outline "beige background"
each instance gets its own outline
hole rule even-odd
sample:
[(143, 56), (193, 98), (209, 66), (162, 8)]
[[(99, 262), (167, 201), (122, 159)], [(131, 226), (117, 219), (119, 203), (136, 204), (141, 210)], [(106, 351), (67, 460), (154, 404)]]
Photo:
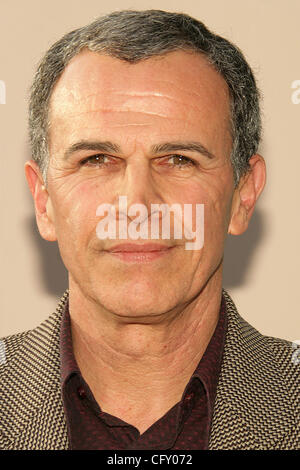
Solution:
[(183, 11), (205, 22), (207, 26), (236, 43), (243, 51), (254, 70), (263, 94), (264, 136), (261, 151), (266, 160), (268, 173), (267, 184), (247, 232), (239, 237), (229, 236), (225, 253), (224, 287), (228, 289), (245, 319), (263, 333), (292, 340), (300, 338), (299, 303), (299, 204), (300, 144), (299, 140), (300, 106), (292, 103), (292, 82), (300, 79), (300, 0), (189, 0), (181, 1), (111, 0), (107, 1), (91, 0), (30, 0), (22, 1), (0, 0), (0, 79), (6, 83), (6, 104), (0, 104), (0, 174), (1, 208), (0, 337), (34, 327), (55, 309), (56, 303), (67, 284), (67, 277), (55, 244), (43, 241), (37, 232), (31, 198), (25, 182), (23, 164), (30, 154), (27, 142), (27, 96), (35, 67), (45, 50), (63, 34), (89, 22), (98, 16), (117, 9), (134, 8), (138, 9), (157, 8), (173, 11)]

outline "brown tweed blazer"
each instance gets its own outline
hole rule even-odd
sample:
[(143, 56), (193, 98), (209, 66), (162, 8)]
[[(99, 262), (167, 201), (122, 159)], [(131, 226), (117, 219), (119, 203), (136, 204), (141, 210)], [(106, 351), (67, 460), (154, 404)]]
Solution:
[[(262, 335), (242, 319), (228, 293), (223, 289), (227, 304), (228, 320), (224, 354), (218, 386), (209, 445), (209, 449), (300, 449), (300, 366), (292, 357), (295, 352), (290, 342)], [(66, 292), (62, 298), (56, 311), (40, 325), (32, 330), (4, 338), (0, 341), (0, 449), (29, 450), (59, 450), (68, 449), (68, 440), (66, 424), (60, 390), (60, 369), (59, 338), (61, 315), (68, 293)]]

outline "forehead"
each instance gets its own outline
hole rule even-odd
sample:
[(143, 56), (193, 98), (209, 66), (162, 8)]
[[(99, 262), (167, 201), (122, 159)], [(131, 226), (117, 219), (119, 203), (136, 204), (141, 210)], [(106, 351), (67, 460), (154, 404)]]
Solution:
[(84, 50), (72, 59), (55, 85), (50, 102), (50, 121), (59, 122), (61, 126), (72, 121), (73, 128), (82, 126), (83, 119), (98, 121), (104, 128), (108, 122), (111, 129), (112, 122), (115, 126), (142, 126), (153, 125), (155, 121), (180, 123), (180, 127), (211, 123), (212, 131), (220, 126), (229, 128), (230, 118), (229, 92), (225, 81), (203, 55), (186, 51), (176, 51), (160, 56), (156, 56), (133, 64), (104, 54)]
[(185, 51), (176, 51), (160, 56), (155, 56), (133, 64), (113, 57), (85, 50), (72, 59), (59, 79), (53, 90), (50, 102), (51, 112), (62, 111), (71, 111), (71, 107), (77, 102), (85, 101), (86, 105), (97, 104), (95, 100), (101, 100), (101, 104), (111, 104), (112, 93), (118, 100), (118, 94), (150, 96), (167, 97), (168, 95), (177, 96), (179, 100), (184, 100), (187, 106), (192, 106), (196, 104), (198, 98), (206, 104), (218, 103), (227, 114), (229, 110), (229, 94), (226, 82), (202, 54)]

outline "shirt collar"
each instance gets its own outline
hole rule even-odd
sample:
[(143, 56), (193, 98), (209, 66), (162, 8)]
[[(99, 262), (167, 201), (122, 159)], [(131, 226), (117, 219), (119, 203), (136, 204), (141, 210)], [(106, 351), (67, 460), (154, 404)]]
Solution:
[(222, 295), (218, 322), (212, 337), (192, 377), (200, 378), (204, 386), (210, 402), (213, 403), (215, 398), (218, 380), (220, 372), (224, 348), (227, 324), (226, 301), (222, 292)]
[(80, 370), (78, 366), (74, 355), (73, 348), (71, 329), (71, 323), (69, 311), (69, 299), (65, 305), (62, 317), (61, 327), (60, 334), (60, 350), (61, 372), (61, 376), (60, 378), (61, 382), (61, 386), (63, 386), (70, 376), (75, 373), (79, 373), (80, 375)]

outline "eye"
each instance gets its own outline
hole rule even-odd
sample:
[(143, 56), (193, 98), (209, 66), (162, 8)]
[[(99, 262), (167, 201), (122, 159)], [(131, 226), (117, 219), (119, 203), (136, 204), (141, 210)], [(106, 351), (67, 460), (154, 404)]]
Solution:
[(102, 166), (108, 163), (110, 163), (111, 157), (108, 156), (104, 154), (96, 154), (86, 158), (80, 162), (81, 166)]
[(196, 162), (188, 157), (178, 154), (176, 154), (171, 156), (167, 159), (168, 161), (173, 160), (170, 165), (181, 168), (184, 167), (196, 166)]

